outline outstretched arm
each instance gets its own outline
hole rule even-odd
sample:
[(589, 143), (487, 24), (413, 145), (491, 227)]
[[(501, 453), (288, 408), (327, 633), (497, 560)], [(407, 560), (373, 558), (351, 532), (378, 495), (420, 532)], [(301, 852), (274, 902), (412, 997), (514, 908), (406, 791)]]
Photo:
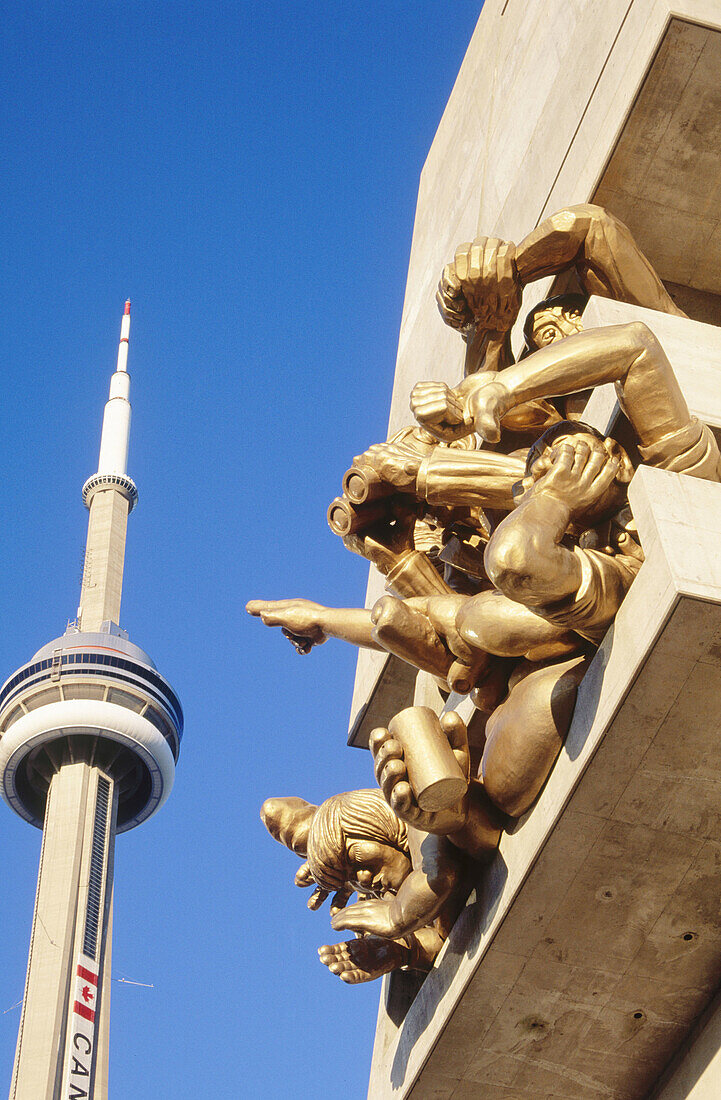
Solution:
[(344, 609), (328, 608), (308, 600), (296, 598), (276, 601), (252, 600), (245, 606), (248, 613), (261, 619), (264, 624), (270, 626), (279, 626), (300, 653), (308, 653), (313, 646), (321, 644), (329, 637), (336, 637), (360, 647), (382, 650), (382, 646), (374, 640), (370, 609)]
[(463, 330), (474, 321), (479, 329), (507, 331), (514, 323), (520, 307), (523, 288), (531, 282), (574, 268), (580, 283), (586, 292), (680, 316), (686, 316), (674, 303), (651, 265), (624, 224), (603, 208), (592, 204), (581, 204), (561, 210), (544, 221), (517, 245), (494, 238), (484, 238), (459, 246), (453, 261), (444, 268), (437, 294), (437, 300), (442, 317), (450, 326)]
[(513, 485), (523, 477), (526, 457), (510, 456), (487, 450), (456, 449), (437, 445), (425, 457), (400, 444), (387, 443), (372, 446), (365, 454), (363, 461), (398, 491), (412, 494), (432, 505), (453, 507), (464, 506), (477, 506), (510, 510), (513, 506)]
[(688, 427), (692, 420), (687, 404), (669, 361), (654, 334), (641, 321), (582, 332), (543, 348), (498, 375), (478, 375), (466, 381), (463, 391), (455, 390), (455, 406), (443, 405), (442, 395), (436, 394), (429, 400), (425, 388), (432, 384), (418, 384), (411, 399), (412, 407), (421, 413), (424, 420), (463, 419), (456, 431), (476, 431), (489, 442), (499, 440), (501, 419), (511, 409), (535, 397), (560, 396), (615, 381), (620, 402), (635, 430), (643, 447), (652, 447), (665, 437)]

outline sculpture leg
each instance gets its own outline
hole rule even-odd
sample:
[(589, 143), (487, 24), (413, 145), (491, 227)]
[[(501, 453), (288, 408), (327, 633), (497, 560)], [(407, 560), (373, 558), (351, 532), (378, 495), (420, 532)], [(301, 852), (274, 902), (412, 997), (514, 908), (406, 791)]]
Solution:
[(492, 801), (507, 814), (517, 818), (529, 808), (542, 788), (560, 751), (573, 713), (578, 685), (588, 665), (589, 657), (577, 657), (568, 660), (539, 667), (527, 665), (530, 671), (514, 684), (507, 698), (493, 713), (486, 726), (486, 745), (481, 763), (481, 772), (485, 789)]
[(420, 611), (410, 607), (402, 600), (391, 596), (384, 596), (376, 602), (372, 610), (373, 636), (385, 649), (418, 668), (445, 679), (454, 660), (426, 615)]
[(582, 644), (578, 636), (549, 622), (524, 605), (508, 598), (496, 589), (469, 598), (459, 607), (455, 622), (456, 630), (468, 647), (504, 657), (525, 656), (534, 661), (551, 659), (578, 652)]

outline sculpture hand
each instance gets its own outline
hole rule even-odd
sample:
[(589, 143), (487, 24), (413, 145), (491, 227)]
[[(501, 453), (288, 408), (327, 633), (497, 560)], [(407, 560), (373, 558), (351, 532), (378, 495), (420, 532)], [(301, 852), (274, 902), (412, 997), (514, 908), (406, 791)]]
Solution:
[[(447, 835), (458, 831), (466, 822), (468, 810), (467, 795), (453, 808), (436, 812), (424, 811), (419, 807), (409, 781), (402, 748), (387, 729), (380, 728), (373, 731), (370, 736), (370, 747), (374, 760), (375, 775), (386, 800), (399, 818), (408, 824), (424, 831), (440, 835)], [(448, 738), (457, 760), (467, 780), (470, 775), (470, 756), (467, 730), (464, 722), (456, 712), (449, 712), (441, 717), (441, 725)]]
[(322, 644), (328, 639), (321, 626), (322, 613), (326, 610), (322, 605), (300, 598), (275, 601), (251, 600), (245, 605), (248, 613), (261, 619), (264, 624), (270, 626), (280, 626), (284, 635), (289, 639), (299, 653), (307, 654), (313, 646)]
[[(373, 445), (361, 456), (353, 461), (369, 466), (377, 472), (383, 480), (398, 490), (406, 492), (414, 492), (418, 473), (424, 454), (413, 446), (403, 443), (384, 443)], [(434, 448), (426, 446), (424, 450), (427, 453)]]
[[(295, 875), (295, 885), (302, 888), (316, 886), (307, 903), (308, 909), (315, 911), (320, 908), (330, 893), (316, 884), (307, 862), (303, 862)], [(345, 887), (335, 893), (330, 904), (331, 916), (341, 911), (347, 904), (349, 899), (355, 891), (355, 887), (348, 882)]]
[(445, 323), (455, 329), (462, 332), (468, 328), (474, 321), (474, 315), (464, 293), (462, 285), (455, 271), (455, 266), (452, 262), (444, 267), (436, 295), (436, 300), (442, 317)]
[(472, 387), (466, 399), (466, 421), (486, 442), (498, 442), (501, 435), (501, 420), (512, 406), (511, 396), (496, 372), (475, 374)]
[(439, 439), (450, 441), (469, 434), (472, 426), (466, 421), (464, 404), (458, 395), (443, 382), (419, 382), (413, 388), (410, 400), (411, 411), (421, 426)]
[(331, 923), (335, 931), (348, 930), (365, 934), (369, 933), (387, 938), (393, 938), (399, 934), (391, 917), (391, 901), (384, 899), (362, 899), (333, 916)]
[(496, 238), (480, 237), (473, 242), (460, 245), (456, 252), (453, 262), (445, 267), (439, 285), (436, 298), (443, 320), (452, 327), (462, 330), (474, 321), (480, 329), (500, 333), (508, 332), (516, 320), (522, 298), (522, 286), (515, 264), (515, 244)]
[(572, 442), (566, 442), (541, 457), (534, 465), (533, 474), (534, 483), (529, 492), (558, 500), (568, 508), (571, 519), (577, 519), (593, 509), (610, 490), (620, 470), (620, 459), (612, 454), (606, 446), (591, 447), (582, 439)]

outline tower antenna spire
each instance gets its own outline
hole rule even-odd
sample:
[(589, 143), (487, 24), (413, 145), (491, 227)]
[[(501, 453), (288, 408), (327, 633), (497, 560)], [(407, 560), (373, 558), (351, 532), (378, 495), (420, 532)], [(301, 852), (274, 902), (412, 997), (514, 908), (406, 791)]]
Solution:
[(83, 501), (90, 511), (80, 602), (77, 617), (80, 631), (101, 631), (119, 623), (128, 515), (138, 500), (137, 488), (127, 472), (131, 411), (129, 398), (130, 378), (127, 368), (130, 327), (130, 300), (126, 300), (122, 319), (116, 369), (111, 378), (109, 396), (104, 412), (97, 472), (88, 479), (83, 488)]

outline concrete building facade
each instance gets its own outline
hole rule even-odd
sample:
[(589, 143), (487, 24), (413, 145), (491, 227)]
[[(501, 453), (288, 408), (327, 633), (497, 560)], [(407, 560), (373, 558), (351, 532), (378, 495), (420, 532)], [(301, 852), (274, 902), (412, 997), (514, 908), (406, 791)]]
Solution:
[[(401, 973), (384, 980), (368, 1097), (425, 1100), (618, 1097), (700, 1100), (721, 1095), (720, 1010), (715, 1007), (721, 972), (721, 816), (721, 763), (716, 732), (721, 714), (721, 587), (716, 551), (721, 513), (721, 487), (642, 467), (629, 494), (647, 559), (581, 686), (567, 745), (536, 805), (503, 840), (496, 860), (482, 875), (430, 975), (422, 982)], [(389, 423), (389, 435), (410, 422), (409, 393), (419, 379), (459, 382), (463, 372), (464, 344), (438, 317), (433, 294), (442, 268), (460, 243), (482, 234), (518, 241), (550, 214), (573, 203), (597, 202), (625, 222), (689, 320), (592, 297), (583, 317), (586, 328), (642, 319), (662, 341), (692, 412), (719, 433), (721, 423), (721, 0), (569, 0), (532, 5), (516, 0), (487, 0), (421, 176)], [(386, 653), (360, 651), (348, 742), (365, 748), (370, 730), (413, 702), (456, 708), (469, 719), (473, 708), (453, 695), (445, 705), (428, 678)], [(583, 418), (608, 431), (617, 413), (613, 391), (592, 396)], [(547, 278), (527, 289), (523, 311), (564, 285)], [(384, 578), (371, 569), (367, 606), (382, 594)], [(517, 355), (522, 345), (520, 321), (512, 339)]]

